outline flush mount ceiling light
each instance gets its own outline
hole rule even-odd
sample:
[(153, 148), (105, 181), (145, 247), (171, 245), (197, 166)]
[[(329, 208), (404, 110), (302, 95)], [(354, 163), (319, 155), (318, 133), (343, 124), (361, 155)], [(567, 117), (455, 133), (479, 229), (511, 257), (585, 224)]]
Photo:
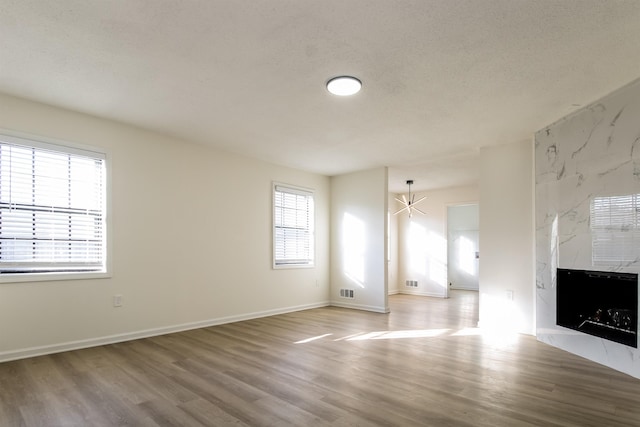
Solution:
[(409, 218), (413, 217), (412, 216), (412, 212), (415, 211), (419, 212), (421, 214), (425, 215), (426, 213), (415, 207), (416, 204), (424, 200), (427, 197), (422, 197), (415, 202), (415, 193), (412, 197), (411, 192), (411, 185), (413, 184), (413, 180), (407, 180), (406, 183), (409, 187), (409, 198), (407, 199), (403, 193), (402, 200), (396, 198), (396, 200), (404, 205), (404, 207), (393, 214), (396, 215), (406, 210), (407, 210), (409, 214)]
[(329, 80), (326, 85), (329, 92), (335, 95), (342, 96), (348, 96), (353, 95), (360, 91), (362, 84), (360, 80), (354, 77), (350, 76), (338, 76), (340, 77), (335, 77)]

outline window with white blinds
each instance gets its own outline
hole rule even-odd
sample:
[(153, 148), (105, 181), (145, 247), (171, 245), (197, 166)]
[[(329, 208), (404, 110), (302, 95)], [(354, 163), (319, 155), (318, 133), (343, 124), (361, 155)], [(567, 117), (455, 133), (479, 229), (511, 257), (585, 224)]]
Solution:
[(634, 261), (640, 259), (640, 194), (632, 194), (631, 195), (604, 197), (596, 197), (592, 199), (590, 209), (590, 223), (592, 239), (592, 261), (594, 265), (615, 265)]
[(274, 188), (274, 267), (301, 266), (313, 266), (314, 262), (314, 201), (313, 192), (276, 184)]
[(40, 273), (106, 272), (105, 180), (105, 154), (0, 135), (0, 276)]

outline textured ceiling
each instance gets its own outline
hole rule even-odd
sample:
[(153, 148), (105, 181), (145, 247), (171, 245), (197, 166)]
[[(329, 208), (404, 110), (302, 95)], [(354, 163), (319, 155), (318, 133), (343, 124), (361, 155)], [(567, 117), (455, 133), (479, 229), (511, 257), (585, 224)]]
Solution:
[[(308, 171), (331, 175), (389, 165), (391, 191), (406, 192), (405, 179), (414, 178), (416, 191), (477, 182), (479, 147), (531, 139), (534, 132), (579, 108), (640, 77), (640, 1), (564, 0), (417, 0), (234, 1), (122, 0), (0, 0), (0, 92), (35, 100), (167, 133), (181, 138)], [(350, 99), (330, 95), (323, 86), (330, 77), (350, 73), (363, 81), (363, 91)]]

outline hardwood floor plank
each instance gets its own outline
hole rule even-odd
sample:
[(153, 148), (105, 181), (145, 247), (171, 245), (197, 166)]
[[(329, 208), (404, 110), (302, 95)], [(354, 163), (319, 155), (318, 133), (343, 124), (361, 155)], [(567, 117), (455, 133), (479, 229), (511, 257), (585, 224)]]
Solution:
[(483, 334), (476, 329), (478, 293), (454, 290), (449, 300), (396, 294), (390, 298), (391, 313), (383, 314), (333, 307), (314, 309), (104, 346), (0, 364), (0, 426), (205, 426), (276, 426), (297, 425), (330, 426), (549, 426), (553, 427), (640, 426), (640, 380), (544, 344), (529, 336), (502, 337)]
[[(228, 357), (222, 362), (211, 364), (209, 360), (187, 360), (180, 362), (186, 372), (178, 377), (186, 379), (190, 377), (197, 378), (200, 384), (200, 380), (205, 381), (201, 386), (210, 390), (218, 389), (218, 394), (222, 390), (239, 398), (248, 403), (264, 398), (266, 394), (251, 384), (242, 381), (228, 375), (229, 369), (236, 369), (242, 362)], [(200, 393), (193, 391), (197, 394), (202, 397)], [(196, 388), (196, 390), (201, 390), (201, 388)], [(184, 387), (191, 388), (188, 385)]]
[[(268, 395), (275, 397), (289, 405), (294, 406), (325, 421), (332, 422), (336, 420), (339, 416), (333, 408), (328, 407), (320, 402), (324, 394), (320, 393), (317, 385), (301, 380), (294, 376), (282, 374), (278, 375), (270, 374), (266, 375), (256, 371), (252, 372), (243, 369), (240, 371), (230, 371), (225, 374), (232, 377), (247, 384), (251, 384)], [(286, 387), (281, 386), (286, 383)]]
[(158, 356), (159, 351), (159, 347), (154, 345), (149, 347), (151, 350), (146, 351), (136, 348), (115, 347), (111, 349), (111, 354), (114, 359), (114, 363), (139, 384), (144, 384), (143, 389), (146, 392), (153, 390), (152, 395), (158, 396), (176, 402), (184, 402), (198, 398), (195, 394), (183, 387), (173, 381), (170, 376), (183, 372), (173, 363), (164, 363), (158, 362), (158, 357), (146, 357), (154, 355)]
[(0, 425), (4, 424), (8, 426), (26, 426), (26, 422), (22, 417), (19, 407), (13, 404), (11, 404), (0, 399)]
[(150, 418), (159, 426), (163, 427), (186, 426), (191, 426), (195, 427), (200, 426), (206, 426), (188, 412), (184, 411), (178, 406), (176, 406), (171, 402), (159, 399), (140, 403), (137, 406)]
[(42, 402), (38, 401), (20, 407), (20, 411), (23, 419), (26, 425), (54, 425), (57, 421), (55, 413)]
[(233, 417), (207, 400), (201, 399), (197, 399), (192, 401), (177, 405), (183, 410), (204, 425), (211, 426), (230, 426), (245, 427), (249, 425)]

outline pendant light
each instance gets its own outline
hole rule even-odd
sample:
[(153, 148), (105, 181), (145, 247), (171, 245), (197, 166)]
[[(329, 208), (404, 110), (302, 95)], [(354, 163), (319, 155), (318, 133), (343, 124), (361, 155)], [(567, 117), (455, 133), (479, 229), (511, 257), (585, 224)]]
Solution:
[(424, 196), (417, 200), (415, 200), (415, 194), (411, 195), (411, 185), (413, 184), (413, 180), (407, 180), (406, 183), (409, 187), (408, 200), (403, 193), (402, 200), (394, 198), (405, 206), (393, 214), (396, 215), (406, 210), (409, 214), (410, 219), (414, 210), (415, 211), (423, 215), (426, 215), (426, 213), (419, 209), (415, 207), (415, 205), (427, 198)]

